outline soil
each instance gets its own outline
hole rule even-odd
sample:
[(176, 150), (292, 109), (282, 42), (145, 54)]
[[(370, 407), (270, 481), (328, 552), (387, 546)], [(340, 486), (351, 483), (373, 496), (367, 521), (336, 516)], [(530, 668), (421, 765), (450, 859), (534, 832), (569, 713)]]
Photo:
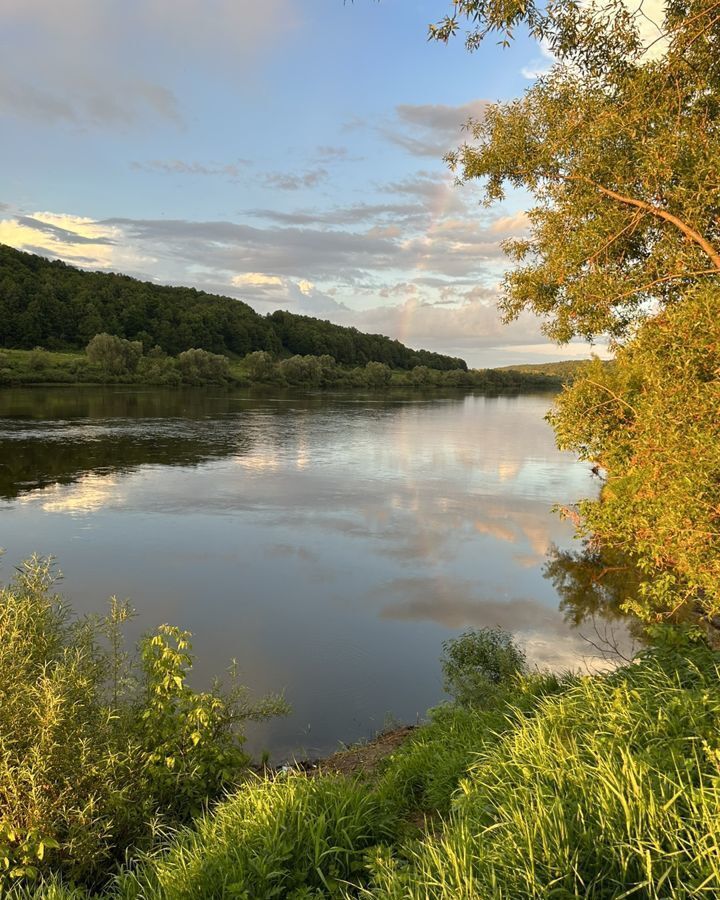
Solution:
[(335, 773), (347, 776), (361, 775), (372, 776), (376, 771), (380, 762), (393, 753), (408, 739), (417, 726), (413, 725), (403, 725), (383, 732), (367, 742), (355, 745), (324, 758), (309, 760), (298, 760), (281, 767), (275, 771), (296, 770), (310, 775)]

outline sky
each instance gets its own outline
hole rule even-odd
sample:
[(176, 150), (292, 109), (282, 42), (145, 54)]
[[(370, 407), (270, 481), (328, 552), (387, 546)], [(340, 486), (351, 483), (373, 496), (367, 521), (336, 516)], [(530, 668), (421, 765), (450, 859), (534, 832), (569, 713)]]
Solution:
[(553, 346), (541, 333), (539, 321), (528, 314), (504, 326), (495, 307), (506, 262), (500, 243), (525, 231), (528, 198), (517, 193), (491, 209), (480, 206), (477, 185), (457, 186), (442, 156), (465, 140), (462, 124), (490, 102), (518, 97), (550, 63), (539, 45), (522, 35), (506, 50), (491, 42), (469, 55), (460, 38), (446, 46), (427, 41), (427, 27), (452, 9), (448, 0), (141, 0), (1, 0), (0, 11), (0, 242), (91, 269), (121, 272), (160, 283), (189, 285), (242, 299), (263, 314), (280, 308), (387, 335), (411, 345), (463, 357), (473, 366), (496, 366), (589, 356), (588, 345)]

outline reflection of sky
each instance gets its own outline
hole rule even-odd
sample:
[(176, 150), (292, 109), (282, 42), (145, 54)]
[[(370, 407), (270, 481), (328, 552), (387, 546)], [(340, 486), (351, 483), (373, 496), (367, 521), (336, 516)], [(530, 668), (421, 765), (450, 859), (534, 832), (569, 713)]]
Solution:
[(142, 629), (168, 620), (193, 630), (203, 678), (237, 656), (248, 683), (260, 690), (285, 688), (296, 713), (289, 720), (271, 724), (255, 737), (281, 751), (291, 748), (326, 749), (339, 739), (352, 740), (382, 726), (386, 713), (409, 720), (440, 699), (438, 656), (442, 640), (468, 626), (502, 625), (526, 640), (531, 661), (561, 667), (578, 664), (587, 647), (562, 622), (552, 586), (540, 576), (543, 558), (551, 542), (567, 547), (572, 533), (549, 509), (594, 491), (586, 468), (555, 449), (551, 430), (543, 420), (548, 397), (469, 398), (415, 402), (338, 399), (311, 406), (300, 397), (281, 406), (261, 400), (196, 427), (224, 442), (237, 431), (237, 448), (196, 466), (144, 464), (124, 473), (87, 472), (72, 483), (30, 491), (0, 507), (0, 539), (12, 564), (34, 551), (55, 554), (67, 576), (63, 589), (80, 611), (98, 610), (107, 595), (130, 596), (139, 610)]

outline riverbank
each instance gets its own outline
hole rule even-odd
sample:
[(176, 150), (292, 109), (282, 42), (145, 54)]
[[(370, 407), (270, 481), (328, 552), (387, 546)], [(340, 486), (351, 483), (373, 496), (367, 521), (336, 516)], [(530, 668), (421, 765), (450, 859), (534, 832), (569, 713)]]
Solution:
[(37, 348), (33, 350), (0, 349), (0, 386), (84, 384), (89, 385), (141, 385), (171, 387), (212, 385), (236, 387), (262, 386), (331, 389), (400, 387), (409, 389), (464, 388), (491, 390), (557, 389), (564, 383), (565, 375), (553, 370), (546, 373), (538, 369), (523, 371), (512, 369), (436, 370), (421, 365), (410, 369), (392, 369), (383, 363), (373, 362), (357, 367), (341, 366), (330, 356), (295, 356), (275, 359), (261, 351), (244, 357), (232, 358), (202, 351), (188, 351), (175, 357), (156, 352), (137, 358), (131, 370), (122, 371), (91, 360), (84, 351), (59, 352)]
[[(478, 705), (439, 707), (369, 774), (307, 776), (298, 770), (256, 778), (193, 825), (171, 838), (164, 852), (147, 857), (98, 897), (124, 898), (293, 897), (438, 898), (460, 900), (482, 897), (669, 897), (714, 896), (720, 889), (720, 788), (717, 777), (720, 718), (720, 674), (717, 656), (699, 640), (668, 630), (662, 643), (612, 674), (563, 678), (537, 674), (518, 676)], [(58, 884), (32, 893), (32, 897), (77, 898), (87, 895)]]

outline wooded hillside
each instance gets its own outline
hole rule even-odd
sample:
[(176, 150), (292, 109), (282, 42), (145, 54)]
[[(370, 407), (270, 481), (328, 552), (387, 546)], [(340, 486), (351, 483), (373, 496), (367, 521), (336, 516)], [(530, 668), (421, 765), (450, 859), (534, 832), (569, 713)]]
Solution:
[(419, 365), (440, 370), (467, 369), (463, 360), (424, 350), (414, 350), (385, 336), (365, 333), (325, 321), (280, 311), (263, 317), (244, 302), (228, 297), (209, 294), (192, 288), (164, 286), (118, 274), (83, 271), (69, 265), (0, 245), (0, 347), (26, 349), (38, 346), (53, 350), (84, 348), (93, 336), (103, 332), (142, 342), (146, 351), (157, 345), (171, 356), (193, 347), (240, 356), (256, 350), (267, 350), (277, 354), (330, 354), (341, 365), (358, 366), (374, 360), (407, 371)]

